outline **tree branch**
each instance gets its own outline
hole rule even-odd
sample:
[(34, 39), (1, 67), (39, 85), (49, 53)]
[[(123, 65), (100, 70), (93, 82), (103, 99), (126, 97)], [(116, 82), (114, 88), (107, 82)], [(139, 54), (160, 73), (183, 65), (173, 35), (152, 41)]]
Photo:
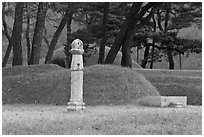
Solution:
[(152, 16), (153, 24), (153, 31), (156, 32), (156, 21), (154, 15)]
[[(144, 46), (151, 46), (157, 48), (159, 50), (164, 50), (170, 47), (161, 47), (155, 44), (151, 43), (148, 43)], [(184, 52), (180, 50), (177, 48), (171, 48), (171, 49), (180, 53), (184, 55)]]
[(157, 15), (158, 19), (157, 20), (158, 26), (160, 30), (160, 31), (164, 31), (163, 30), (161, 23), (161, 15), (159, 9), (157, 11)]
[(141, 17), (141, 21), (139, 25), (139, 26), (143, 26), (147, 24), (149, 24), (151, 18), (153, 17), (155, 8), (157, 7), (155, 6), (153, 7), (152, 7), (151, 11), (149, 13), (146, 17), (142, 18)]
[[(158, 6), (163, 3), (148, 2), (150, 3), (148, 3), (144, 6), (142, 7), (138, 15), (138, 19), (141, 19), (150, 8), (155, 8), (155, 6)], [(137, 17), (136, 16), (136, 18), (137, 18)]]

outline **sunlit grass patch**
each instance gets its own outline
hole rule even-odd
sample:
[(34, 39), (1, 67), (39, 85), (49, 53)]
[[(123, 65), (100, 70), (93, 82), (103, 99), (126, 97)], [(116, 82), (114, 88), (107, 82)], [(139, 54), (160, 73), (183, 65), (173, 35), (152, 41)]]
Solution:
[(66, 135), (77, 134), (89, 135), (92, 134), (103, 134), (110, 135), (115, 134), (126, 135), (130, 134), (134, 135), (141, 134), (143, 135), (148, 134), (157, 134), (161, 135), (166, 134), (201, 134), (202, 130), (202, 113), (201, 115), (202, 108), (189, 106), (186, 108), (164, 108), (144, 107), (132, 105), (123, 106), (87, 106), (83, 111), (77, 112), (66, 112), (66, 106), (38, 105), (3, 105), (3, 109), (2, 111), (3, 115), (2, 119), (3, 123), (2, 128), (3, 134), (53, 134), (57, 135), (68, 134)]

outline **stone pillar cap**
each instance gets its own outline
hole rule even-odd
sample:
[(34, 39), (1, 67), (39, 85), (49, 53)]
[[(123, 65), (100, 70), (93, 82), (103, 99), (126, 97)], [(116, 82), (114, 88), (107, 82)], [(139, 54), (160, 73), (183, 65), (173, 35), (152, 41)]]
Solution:
[(72, 49), (79, 49), (83, 50), (83, 42), (79, 39), (75, 39), (72, 43), (71, 45)]

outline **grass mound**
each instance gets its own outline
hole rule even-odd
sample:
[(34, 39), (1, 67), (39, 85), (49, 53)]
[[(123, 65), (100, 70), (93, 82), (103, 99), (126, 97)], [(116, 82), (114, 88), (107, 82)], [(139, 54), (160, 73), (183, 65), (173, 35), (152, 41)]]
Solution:
[(177, 70), (148, 70), (136, 69), (134, 70), (144, 75), (158, 90), (162, 96), (187, 96), (187, 104), (190, 105), (202, 105), (202, 71), (196, 70), (195, 71), (191, 70), (181, 70), (183, 71)]
[[(135, 104), (139, 98), (146, 96), (155, 95), (159, 95), (155, 87), (150, 84), (142, 75), (127, 68), (123, 68), (109, 65), (96, 65), (89, 67), (85, 68), (84, 73), (84, 102), (88, 105), (94, 105), (111, 104), (115, 105), (122, 104)], [(49, 70), (49, 64), (47, 69), (41, 69), (41, 67), (47, 67), (43, 65), (41, 66), (32, 66), (38, 68), (38, 73), (22, 73), (26, 68), (22, 67), (23, 70), (15, 71), (20, 73), (21, 75), (14, 73), (14, 75), (4, 76), (2, 80), (2, 99), (4, 104), (21, 103), (29, 103), (52, 104), (65, 104), (69, 101), (70, 97), (71, 81), (71, 74), (70, 70), (64, 69), (57, 69), (57, 68)], [(7, 69), (3, 69), (3, 71), (8, 71)], [(4, 72), (2, 73), (6, 74), (9, 72)], [(21, 70), (21, 67), (17, 68)]]
[(43, 64), (41, 65), (36, 65), (22, 66), (8, 67), (2, 68), (2, 76), (4, 77), (18, 75), (24, 75), (34, 73), (41, 73), (54, 70), (59, 70), (64, 68), (59, 67), (58, 65), (52, 64)]
[[(159, 95), (156, 88), (152, 86), (150, 82), (149, 82), (140, 74), (136, 72), (135, 72), (128, 68), (124, 68), (110, 65), (93, 65), (93, 66), (86, 68), (84, 72), (85, 72), (84, 79), (85, 77), (84, 85), (85, 83), (84, 88), (88, 90), (85, 90), (85, 100), (87, 95), (92, 97), (88, 98), (95, 102), (94, 104), (101, 104), (101, 102), (113, 104), (114, 104), (115, 100), (117, 104), (135, 103), (137, 99), (138, 99), (144, 96), (157, 95)], [(87, 102), (91, 102), (88, 99)], [(93, 91), (92, 93), (88, 91)]]

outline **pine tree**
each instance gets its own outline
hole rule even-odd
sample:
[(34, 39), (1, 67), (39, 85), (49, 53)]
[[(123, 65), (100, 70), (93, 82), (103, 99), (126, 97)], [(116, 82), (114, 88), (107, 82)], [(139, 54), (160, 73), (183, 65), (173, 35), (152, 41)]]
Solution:
[(13, 47), (13, 59), (12, 66), (21, 65), (22, 65), (23, 58), (22, 57), (22, 47), (21, 43), (22, 31), (23, 15), (23, 9), (24, 3), (18, 2), (17, 1), (15, 8), (15, 18), (14, 23), (13, 30), (10, 42), (9, 41), (9, 45), (11, 42), (11, 47)]
[(48, 6), (47, 8), (47, 3), (41, 2), (39, 2), (37, 15), (35, 28), (34, 33), (32, 45), (32, 48), (30, 58), (28, 64), (31, 65), (35, 64), (39, 64), (40, 56), (41, 52), (41, 48), (43, 36), (45, 20), (47, 10)]

